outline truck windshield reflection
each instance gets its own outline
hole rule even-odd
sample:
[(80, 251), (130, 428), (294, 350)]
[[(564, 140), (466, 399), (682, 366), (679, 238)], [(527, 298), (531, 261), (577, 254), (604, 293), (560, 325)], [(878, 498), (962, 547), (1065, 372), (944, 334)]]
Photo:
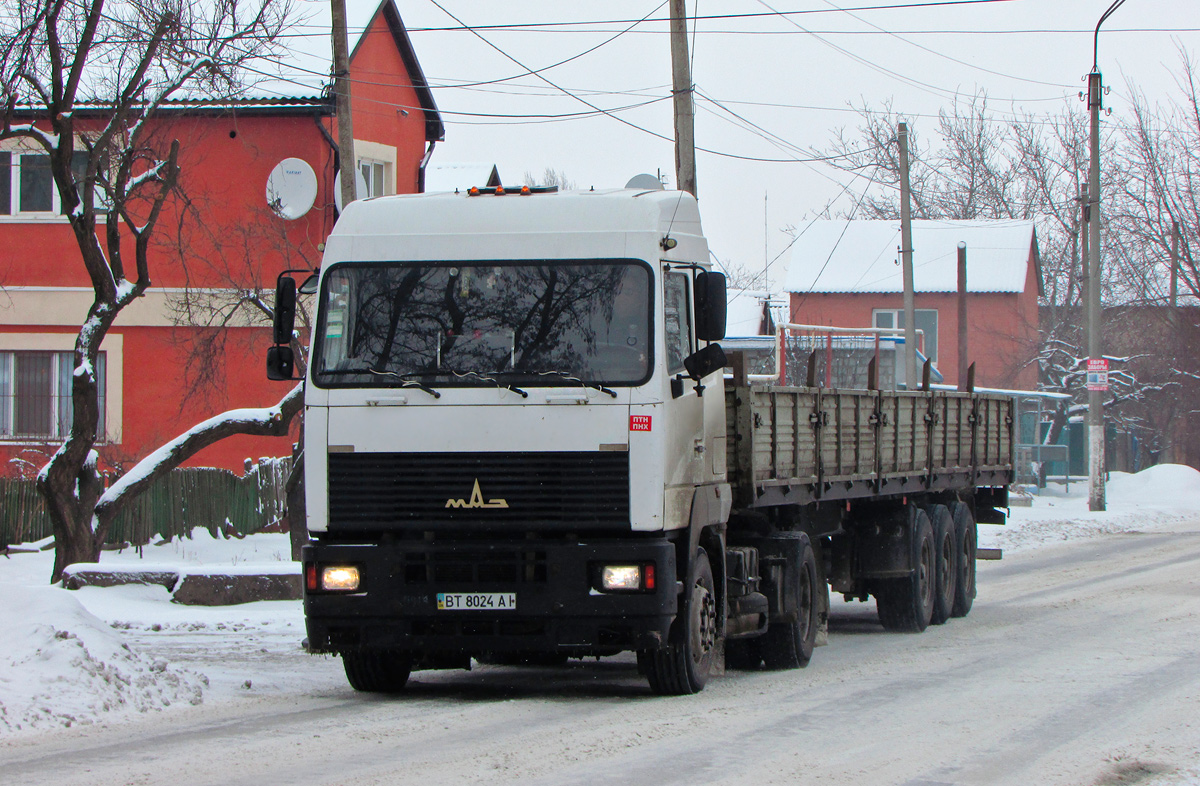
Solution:
[(314, 349), (314, 381), (322, 387), (411, 386), (414, 379), (429, 387), (496, 385), (503, 387), (560, 386), (571, 379), (590, 386), (642, 384), (649, 377), (651, 366), (651, 272), (644, 263), (624, 259), (567, 263), (342, 264), (330, 270), (324, 279), (322, 316)]

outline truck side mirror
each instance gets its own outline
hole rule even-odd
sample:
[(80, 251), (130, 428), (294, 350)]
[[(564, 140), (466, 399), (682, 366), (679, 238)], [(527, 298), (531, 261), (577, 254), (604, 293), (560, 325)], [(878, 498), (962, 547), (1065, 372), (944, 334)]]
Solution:
[(268, 347), (267, 356), (267, 377), (271, 380), (289, 380), (293, 378), (294, 370), (294, 354), (290, 346), (284, 345)]
[(706, 341), (718, 341), (725, 338), (727, 310), (726, 278), (723, 273), (712, 271), (702, 271), (695, 277), (694, 304), (697, 340)]
[(684, 366), (690, 377), (698, 381), (712, 373), (724, 368), (727, 363), (727, 357), (719, 344), (709, 344), (684, 359)]
[(294, 329), (296, 308), (296, 293), (297, 287), (294, 279), (286, 275), (281, 275), (277, 282), (273, 324), (273, 331), (274, 343), (278, 345), (286, 345), (290, 343)]

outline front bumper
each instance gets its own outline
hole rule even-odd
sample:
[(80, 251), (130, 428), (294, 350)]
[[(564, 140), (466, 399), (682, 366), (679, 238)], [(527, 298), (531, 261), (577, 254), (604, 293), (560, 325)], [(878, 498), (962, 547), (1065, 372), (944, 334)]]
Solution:
[[(352, 594), (305, 592), (304, 604), (310, 651), (337, 653), (356, 650), (403, 650), (425, 659), (505, 653), (603, 654), (630, 649), (658, 649), (664, 645), (679, 603), (674, 544), (662, 537), (569, 543), (558, 541), (467, 541), (444, 543), (405, 541), (378, 543), (312, 543), (305, 547), (303, 561), (307, 565), (349, 564), (358, 566), (362, 576), (360, 590)], [(654, 563), (657, 587), (650, 592), (602, 593), (593, 588), (595, 566), (608, 563)], [(499, 611), (438, 611), (437, 593), (510, 593), (517, 595), (516, 609)]]

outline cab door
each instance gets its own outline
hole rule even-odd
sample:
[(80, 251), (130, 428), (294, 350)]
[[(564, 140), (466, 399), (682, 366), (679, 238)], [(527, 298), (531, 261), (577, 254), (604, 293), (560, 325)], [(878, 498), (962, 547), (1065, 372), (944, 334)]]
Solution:
[[(686, 377), (683, 360), (695, 351), (692, 285), (690, 271), (667, 267), (663, 279), (665, 364), (670, 380), (670, 394), (666, 400), (667, 444), (666, 484), (668, 489), (690, 501), (692, 490), (704, 481), (706, 453), (704, 422), (704, 400), (697, 394), (695, 382)], [(668, 522), (667, 527), (679, 526), (679, 522)]]

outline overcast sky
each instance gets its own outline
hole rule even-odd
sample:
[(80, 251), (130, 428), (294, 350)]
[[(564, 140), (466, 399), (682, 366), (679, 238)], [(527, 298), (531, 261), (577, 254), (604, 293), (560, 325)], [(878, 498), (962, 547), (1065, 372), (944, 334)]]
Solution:
[[(918, 134), (934, 135), (937, 110), (984, 90), (995, 113), (1086, 111), (1077, 96), (1092, 62), (1092, 30), (1112, 0), (979, 0), (955, 3), (896, 0), (690, 0), (693, 79), (699, 93), (695, 126), (698, 152), (697, 179), (703, 222), (716, 257), (760, 269), (787, 247), (786, 226), (800, 227), (830, 200), (849, 211), (867, 184), (820, 162), (803, 162), (828, 145), (838, 127), (854, 128), (860, 121), (850, 105), (880, 108), (889, 101)], [(581, 188), (622, 186), (634, 173), (660, 173), (675, 187), (667, 4), (658, 0), (608, 0), (601, 2), (446, 0), (396, 0), (447, 127), (433, 161), (495, 163), (505, 183), (520, 183), (527, 172), (538, 178), (547, 166), (561, 171)], [(1179, 46), (1196, 55), (1200, 49), (1200, 4), (1192, 0), (1126, 0), (1101, 29), (1098, 64), (1113, 92), (1107, 99), (1116, 120), (1129, 103), (1128, 82), (1154, 97), (1173, 91)], [(378, 0), (348, 0), (352, 24), (375, 8)], [(299, 29), (319, 38), (324, 34), (314, 22)], [(301, 9), (317, 9), (316, 0), (300, 0)], [(781, 279), (786, 255), (775, 264)]]

